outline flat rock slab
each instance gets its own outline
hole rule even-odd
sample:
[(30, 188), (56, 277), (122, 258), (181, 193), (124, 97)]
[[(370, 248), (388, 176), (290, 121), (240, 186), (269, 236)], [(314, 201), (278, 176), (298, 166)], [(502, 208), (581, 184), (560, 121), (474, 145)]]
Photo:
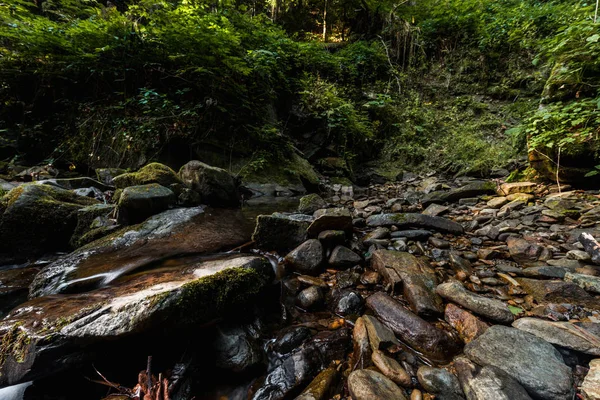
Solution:
[(3, 344), (0, 350), (0, 386), (9, 385), (50, 375), (85, 359), (86, 346), (108, 345), (118, 339), (146, 333), (154, 329), (166, 329), (174, 334), (181, 330), (207, 322), (227, 312), (244, 306), (272, 282), (274, 275), (270, 262), (265, 258), (257, 256), (242, 256), (210, 261), (203, 261), (197, 258), (179, 258), (176, 263), (167, 261), (155, 269), (116, 280), (109, 286), (82, 294), (40, 297), (23, 304), (9, 314), (0, 324), (0, 334)]
[(434, 292), (437, 283), (434, 271), (414, 256), (406, 252), (402, 252), (385, 250), (376, 250), (372, 256), (372, 265), (373, 269), (379, 272), (392, 287), (396, 287), (402, 284), (404, 296), (410, 304), (413, 311), (420, 315), (434, 315), (443, 313), (443, 305), (441, 297)]
[(416, 213), (396, 213), (394, 214), (379, 214), (370, 216), (367, 220), (367, 225), (374, 227), (383, 226), (395, 226), (400, 229), (413, 228), (431, 229), (446, 233), (458, 235), (464, 233), (464, 228), (459, 224), (446, 218), (430, 216)]
[(427, 194), (421, 201), (424, 207), (426, 207), (434, 202), (439, 204), (449, 202), (455, 202), (464, 198), (471, 198), (486, 194), (495, 194), (497, 186), (494, 182), (479, 181), (470, 183), (462, 187), (454, 189), (444, 192), (438, 191)]
[(405, 308), (398, 302), (383, 292), (378, 292), (367, 298), (367, 305), (382, 323), (390, 328), (401, 340), (417, 350), (422, 352), (428, 357), (435, 361), (441, 361), (448, 360), (459, 351), (460, 347), (459, 343), (446, 332), (439, 329), (416, 315)]
[(538, 303), (569, 303), (577, 305), (596, 307), (600, 307), (600, 301), (590, 295), (583, 289), (574, 283), (560, 280), (541, 280), (525, 278), (515, 278), (526, 292), (534, 297)]
[(571, 400), (573, 395), (573, 379), (571, 370), (564, 362), (559, 352), (549, 343), (529, 333), (514, 328), (496, 325), (491, 327), (482, 335), (465, 346), (464, 352), (469, 359), (482, 366), (492, 366), (500, 369), (519, 382), (533, 398), (553, 400)]
[(513, 323), (513, 327), (530, 333), (545, 340), (550, 343), (574, 350), (593, 355), (600, 356), (600, 324), (589, 322), (579, 322), (575, 323), (567, 322), (557, 322), (533, 318), (521, 318)]
[(274, 250), (282, 254), (285, 254), (305, 241), (307, 237), (306, 231), (313, 220), (312, 216), (300, 214), (292, 214), (274, 213), (271, 215), (260, 215), (257, 217), (255, 230), (252, 236), (252, 240), (254, 240), (258, 248), (268, 251)]
[(380, 373), (375, 371), (362, 369), (352, 372), (348, 378), (348, 388), (353, 400), (371, 400), (375, 399), (382, 400), (408, 400), (403, 390), (398, 387), (394, 382)]
[(600, 277), (596, 276), (566, 272), (564, 276), (565, 281), (572, 282), (576, 284), (580, 287), (588, 292), (596, 294), (600, 294)]
[(211, 253), (230, 249), (245, 242), (248, 234), (245, 230), (243, 217), (239, 210), (206, 209), (201, 207), (168, 210), (152, 217), (141, 224), (122, 229), (87, 245), (45, 267), (36, 277), (30, 288), (30, 296), (34, 297), (53, 294), (83, 292), (111, 282), (117, 277), (148, 265), (159, 260), (177, 255)]
[(309, 237), (317, 237), (322, 231), (331, 230), (339, 230), (348, 232), (352, 230), (352, 217), (348, 208), (333, 208), (317, 210), (313, 215), (314, 220), (307, 229), (307, 233)]
[(581, 386), (581, 391), (583, 395), (585, 400), (600, 400), (600, 359), (595, 359), (589, 362), (590, 369), (583, 382)]
[(492, 366), (481, 367), (473, 363), (465, 357), (459, 357), (454, 360), (454, 365), (463, 390), (468, 400), (532, 400), (527, 392), (518, 382), (503, 371), (496, 367)]
[(505, 303), (499, 300), (486, 297), (470, 292), (458, 281), (450, 281), (437, 286), (436, 291), (439, 295), (468, 309), (479, 315), (500, 323), (512, 323), (514, 319), (513, 315)]

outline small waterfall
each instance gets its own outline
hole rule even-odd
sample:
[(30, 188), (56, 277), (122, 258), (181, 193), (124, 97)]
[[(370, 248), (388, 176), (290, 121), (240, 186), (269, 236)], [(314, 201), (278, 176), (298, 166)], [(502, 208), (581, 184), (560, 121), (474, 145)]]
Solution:
[(33, 383), (31, 382), (24, 383), (0, 389), (0, 399), (5, 400), (23, 400), (26, 389)]

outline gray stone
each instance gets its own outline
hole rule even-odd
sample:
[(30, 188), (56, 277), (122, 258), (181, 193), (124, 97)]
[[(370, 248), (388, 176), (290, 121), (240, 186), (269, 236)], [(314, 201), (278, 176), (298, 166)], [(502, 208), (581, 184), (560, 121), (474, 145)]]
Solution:
[(307, 229), (307, 234), (311, 237), (317, 237), (322, 231), (331, 230), (352, 231), (352, 217), (348, 209), (344, 208), (331, 208), (329, 209), (324, 209), (318, 210), (313, 214), (314, 220)]
[(456, 234), (456, 235), (464, 233), (464, 228), (459, 224), (453, 221), (440, 217), (434, 217), (422, 214), (412, 213), (397, 213), (395, 214), (380, 214), (370, 216), (367, 220), (367, 225), (374, 227), (383, 226), (395, 226), (400, 229), (411, 228), (420, 228), (431, 229), (446, 233)]
[(120, 196), (118, 205), (119, 211), (119, 220), (131, 223), (139, 223), (151, 216), (160, 213), (176, 203), (176, 195), (169, 189), (157, 183), (144, 185), (126, 187)]
[(404, 387), (412, 387), (412, 381), (411, 377), (401, 365), (394, 359), (385, 355), (380, 349), (373, 352), (371, 359), (374, 365), (387, 377), (397, 384)]
[(533, 398), (553, 400), (571, 400), (573, 393), (573, 379), (571, 370), (564, 362), (559, 352), (550, 344), (544, 340), (526, 332), (517, 329), (498, 325), (491, 327), (482, 335), (465, 346), (464, 352), (467, 357), (479, 365), (497, 367), (519, 382)]
[(432, 216), (438, 216), (442, 214), (447, 212), (449, 209), (449, 207), (438, 205), (440, 204), (430, 204), (422, 213), (422, 214)]
[(428, 239), (432, 234), (432, 232), (425, 230), (421, 230), (415, 229), (417, 230), (401, 230), (390, 233), (392, 238), (405, 238), (409, 240), (424, 241)]
[(498, 228), (490, 224), (489, 224), (479, 229), (474, 232), (474, 233), (479, 236), (484, 236), (489, 238), (490, 239), (495, 240), (499, 237), (500, 232)]
[(436, 203), (440, 204), (448, 202), (455, 202), (463, 198), (468, 198), (475, 197), (486, 194), (493, 194), (496, 190), (496, 184), (493, 182), (480, 181), (470, 183), (462, 187), (445, 192), (433, 192), (425, 196), (421, 201), (424, 207), (427, 207), (429, 204)]
[(322, 305), (324, 301), (324, 296), (323, 291), (320, 287), (314, 286), (310, 286), (299, 293), (296, 298), (296, 304), (303, 309), (308, 310), (316, 308)]
[(400, 344), (391, 329), (379, 322), (374, 316), (364, 315), (362, 318), (363, 322), (368, 333), (368, 338), (372, 351), (388, 349), (391, 346), (399, 346)]
[(330, 265), (336, 268), (348, 268), (361, 263), (363, 259), (357, 254), (351, 250), (344, 246), (336, 246), (331, 253), (329, 260)]
[(300, 198), (298, 209), (298, 212), (305, 214), (309, 214), (311, 215), (317, 210), (326, 208), (327, 204), (323, 198), (317, 194), (309, 194)]
[(499, 300), (488, 298), (471, 292), (465, 289), (463, 285), (456, 281), (450, 281), (437, 286), (436, 293), (443, 297), (468, 309), (479, 315), (500, 323), (511, 323), (514, 319), (513, 315), (505, 303)]
[(201, 195), (202, 203), (219, 207), (237, 207), (240, 203), (238, 191), (238, 183), (233, 176), (223, 169), (211, 166), (196, 160), (193, 160), (182, 166), (179, 172), (179, 177), (187, 186)]
[(473, 363), (465, 357), (458, 357), (454, 360), (454, 364), (458, 377), (467, 400), (532, 400), (527, 392), (518, 382), (503, 371), (496, 367), (490, 366), (480, 367)]
[(445, 369), (428, 367), (429, 366), (421, 366), (417, 372), (417, 377), (422, 387), (428, 392), (435, 395), (435, 398), (441, 400), (459, 400), (464, 399), (464, 395), (457, 377)]
[(585, 290), (591, 293), (600, 294), (600, 277), (581, 274), (569, 272), (566, 272), (564, 276), (565, 281), (574, 283)]
[(275, 250), (281, 253), (285, 253), (298, 246), (306, 240), (306, 230), (312, 221), (312, 217), (301, 215), (292, 215), (277, 213), (270, 215), (258, 215), (255, 230), (252, 237), (258, 248), (267, 251)]
[(557, 322), (528, 317), (519, 319), (513, 323), (513, 327), (532, 334), (545, 340), (550, 343), (563, 347), (588, 354), (600, 356), (600, 324), (588, 322), (578, 322), (574, 323), (568, 322)]
[(304, 274), (317, 275), (320, 273), (320, 268), (323, 262), (323, 248), (320, 241), (316, 239), (309, 239), (297, 247), (285, 256), (285, 261), (293, 270)]

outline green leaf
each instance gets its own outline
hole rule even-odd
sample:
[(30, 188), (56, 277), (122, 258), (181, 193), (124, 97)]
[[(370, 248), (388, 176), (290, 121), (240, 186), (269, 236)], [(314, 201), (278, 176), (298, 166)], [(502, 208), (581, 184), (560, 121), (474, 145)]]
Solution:
[(515, 306), (509, 305), (508, 306), (509, 310), (515, 315), (517, 315), (523, 312), (523, 309)]
[(597, 43), (600, 38), (600, 34), (594, 34), (586, 39), (587, 42), (592, 43)]

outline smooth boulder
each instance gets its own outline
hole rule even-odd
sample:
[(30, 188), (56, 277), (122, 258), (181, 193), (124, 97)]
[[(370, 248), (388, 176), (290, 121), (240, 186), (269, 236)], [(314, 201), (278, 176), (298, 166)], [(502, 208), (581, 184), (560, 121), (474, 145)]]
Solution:
[(160, 213), (176, 203), (176, 196), (170, 189), (155, 183), (152, 184), (134, 186), (130, 186), (124, 189), (119, 199), (118, 205), (119, 211), (119, 220), (132, 224), (139, 223), (151, 216)]
[(234, 177), (225, 170), (221, 168), (211, 166), (200, 161), (194, 160), (182, 166), (179, 172), (179, 176), (183, 182), (190, 188), (200, 194), (202, 203), (218, 207), (235, 207), (239, 206), (240, 202), (238, 191), (238, 183)]

